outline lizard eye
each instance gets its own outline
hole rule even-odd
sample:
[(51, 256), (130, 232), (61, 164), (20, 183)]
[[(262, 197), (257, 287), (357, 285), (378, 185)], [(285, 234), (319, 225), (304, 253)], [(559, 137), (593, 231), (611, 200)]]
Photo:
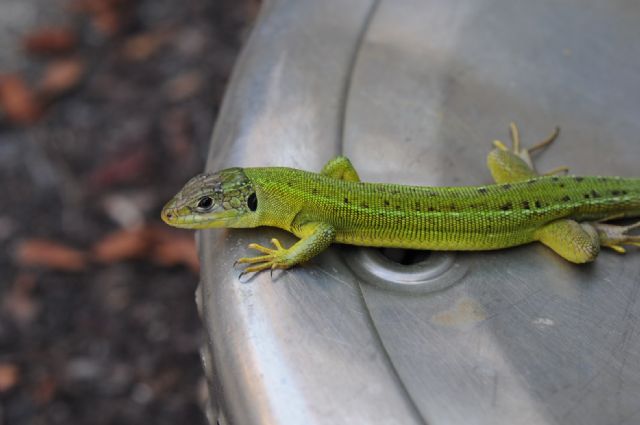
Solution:
[(201, 211), (206, 211), (210, 210), (213, 205), (213, 200), (212, 198), (208, 196), (203, 196), (205, 197), (200, 198), (197, 204), (197, 209)]

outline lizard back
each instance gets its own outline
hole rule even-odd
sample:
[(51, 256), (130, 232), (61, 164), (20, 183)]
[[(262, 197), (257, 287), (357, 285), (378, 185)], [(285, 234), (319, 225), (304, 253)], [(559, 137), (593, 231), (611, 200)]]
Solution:
[(411, 186), (392, 184), (343, 181), (318, 174), (290, 168), (245, 168), (246, 174), (256, 187), (259, 203), (263, 205), (261, 224), (284, 228), (295, 233), (294, 219), (328, 222), (336, 228), (336, 242), (373, 246), (402, 247), (406, 248), (466, 250), (491, 249), (518, 245), (534, 240), (533, 233), (544, 224), (562, 218), (572, 218), (578, 221), (600, 219), (611, 215), (640, 216), (640, 179), (613, 177), (543, 176), (520, 182), (480, 186), (438, 187)]

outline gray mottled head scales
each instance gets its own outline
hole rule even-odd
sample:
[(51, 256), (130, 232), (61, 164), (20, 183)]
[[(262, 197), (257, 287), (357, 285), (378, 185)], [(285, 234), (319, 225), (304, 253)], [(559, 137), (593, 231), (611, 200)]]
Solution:
[[(230, 168), (218, 172), (199, 174), (188, 181), (182, 189), (163, 209), (162, 217), (168, 224), (187, 224), (187, 222), (201, 222), (209, 219), (216, 214), (226, 211), (241, 213), (249, 211), (248, 198), (255, 192), (251, 180), (247, 177), (242, 168)], [(206, 208), (198, 208), (199, 203), (204, 199), (206, 200)]]

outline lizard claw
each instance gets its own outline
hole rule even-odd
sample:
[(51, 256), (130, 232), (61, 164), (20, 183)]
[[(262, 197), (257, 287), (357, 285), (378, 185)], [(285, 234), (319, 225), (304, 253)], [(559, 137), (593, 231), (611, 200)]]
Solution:
[(258, 272), (269, 269), (271, 270), (271, 276), (274, 269), (287, 269), (292, 265), (287, 256), (289, 252), (288, 249), (284, 248), (278, 240), (274, 238), (270, 241), (275, 247), (275, 249), (268, 248), (258, 244), (254, 243), (249, 244), (248, 247), (256, 250), (265, 255), (261, 255), (252, 257), (244, 257), (237, 260), (235, 264), (251, 264), (242, 272), (245, 273)]
[(601, 222), (596, 222), (592, 224), (597, 229), (601, 244), (601, 245), (612, 249), (620, 254), (624, 254), (627, 250), (622, 246), (625, 245), (640, 246), (640, 235), (631, 235), (627, 232), (640, 227), (640, 221), (626, 226), (609, 224)]
[[(523, 160), (530, 168), (534, 169), (531, 154), (535, 151), (546, 147), (556, 140), (560, 131), (559, 127), (556, 126), (549, 137), (531, 147), (527, 148), (521, 147), (521, 142), (519, 130), (515, 123), (511, 122), (510, 126), (511, 148), (508, 148), (505, 143), (499, 140), (494, 140), (492, 145), (501, 150), (511, 152)], [(559, 167), (543, 174), (546, 175), (550, 175), (568, 172), (568, 167)]]

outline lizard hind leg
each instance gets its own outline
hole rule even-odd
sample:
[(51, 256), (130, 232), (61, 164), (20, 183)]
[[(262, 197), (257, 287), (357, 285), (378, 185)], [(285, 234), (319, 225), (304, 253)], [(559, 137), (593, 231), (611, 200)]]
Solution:
[(575, 263), (584, 263), (593, 261), (599, 252), (601, 247), (608, 247), (621, 254), (626, 252), (624, 245), (640, 246), (640, 235), (631, 235), (627, 232), (640, 227), (640, 221), (628, 226), (615, 225), (599, 222), (580, 223), (567, 219), (561, 219), (548, 224), (535, 233), (536, 239), (550, 248), (564, 258)]
[[(510, 131), (512, 143), (512, 149), (508, 148), (504, 143), (498, 140), (494, 140), (495, 149), (490, 152), (487, 158), (487, 164), (496, 183), (505, 183), (522, 181), (537, 177), (539, 176), (530, 157), (532, 152), (543, 148), (549, 145), (557, 138), (559, 131), (557, 127), (549, 137), (533, 146), (527, 149), (521, 147), (520, 136), (518, 128), (514, 123), (510, 123)], [(560, 167), (544, 174), (546, 175), (569, 171), (567, 167)]]
[(579, 223), (573, 220), (567, 219), (562, 219), (552, 222), (537, 230), (534, 236), (539, 241), (567, 260), (576, 263), (585, 263), (593, 261), (597, 256), (600, 250), (601, 242), (601, 238), (598, 231), (591, 223)]
[(338, 156), (327, 162), (321, 171), (320, 174), (340, 180), (359, 182), (360, 180), (359, 176), (349, 159), (344, 156)]

